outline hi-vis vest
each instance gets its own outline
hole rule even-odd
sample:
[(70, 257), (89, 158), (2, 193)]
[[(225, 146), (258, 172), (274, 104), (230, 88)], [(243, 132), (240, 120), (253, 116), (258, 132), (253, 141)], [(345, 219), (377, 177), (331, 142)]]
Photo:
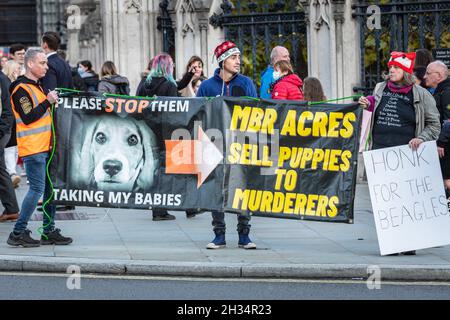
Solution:
[[(23, 122), (19, 114), (15, 109), (23, 106), (14, 106), (13, 111), (16, 122), (16, 127), (17, 141), (19, 157), (23, 157), (43, 152), (46, 152), (50, 150), (51, 133), (51, 126), (52, 120), (48, 109), (40, 119), (28, 125)], [(31, 84), (19, 83), (13, 91), (11, 95), (11, 104), (14, 104), (12, 97), (16, 91), (20, 88), (24, 89), (32, 99), (32, 108), (36, 107), (46, 99), (46, 95), (37, 87)]]

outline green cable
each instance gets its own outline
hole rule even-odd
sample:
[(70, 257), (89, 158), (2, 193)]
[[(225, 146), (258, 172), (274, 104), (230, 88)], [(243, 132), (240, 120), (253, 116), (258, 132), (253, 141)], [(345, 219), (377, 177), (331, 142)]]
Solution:
[[(44, 215), (49, 219), (49, 223), (41, 227), (36, 230), (42, 235), (40, 236), (44, 237), (47, 241), (48, 237), (43, 231), (46, 227), (50, 225), (53, 221), (52, 217), (47, 213), (46, 208), (47, 204), (53, 199), (54, 194), (54, 190), (53, 183), (50, 176), (49, 168), (53, 159), (56, 149), (56, 135), (54, 123), (54, 109), (55, 105), (53, 103), (51, 108), (50, 113), (52, 121), (51, 123), (53, 139), (52, 150), (50, 157), (46, 165), (46, 175), (49, 182), (50, 186), (51, 193), (48, 199), (44, 202), (42, 206)], [(72, 89), (62, 88), (56, 88), (54, 89), (61, 92), (65, 91), (66, 92), (82, 93), (82, 91)], [(105, 92), (104, 96), (108, 96), (131, 97), (131, 96), (118, 95), (114, 94), (106, 94)], [(156, 99), (156, 97), (153, 97), (149, 99)], [(141, 98), (149, 98), (147, 97), (138, 97)]]
[[(316, 102), (308, 102), (308, 105), (312, 105), (326, 103), (343, 100), (357, 98), (358, 98), (364, 95), (361, 94), (357, 94), (359, 95), (354, 95), (346, 97), (340, 98), (332, 99)], [(103, 93), (103, 96), (107, 97), (108, 96), (114, 97), (135, 98), (142, 98), (149, 99), (153, 100), (158, 98), (157, 96), (149, 97), (138, 96), (124, 95), (117, 94)], [(82, 91), (72, 89), (64, 88), (56, 88), (55, 90), (70, 92), (78, 93), (82, 93)], [(247, 96), (242, 96), (242, 98), (251, 99), (257, 101), (261, 100), (258, 98)], [(205, 98), (209, 101), (215, 98), (216, 97), (207, 97)]]
[(142, 98), (152, 100), (154, 100), (158, 98), (156, 95), (152, 97), (137, 96), (123, 95), (119, 94), (103, 93), (103, 96), (108, 97), (115, 97), (132, 98)]
[[(115, 97), (134, 98), (141, 98), (153, 100), (157, 98), (157, 96), (149, 97), (139, 96), (123, 95), (119, 94), (103, 93), (102, 95), (105, 97), (112, 96), (110, 97)], [(55, 90), (62, 92), (68, 92), (79, 93), (83, 93), (83, 91), (76, 90), (72, 89), (64, 88), (55, 88)]]
[(46, 215), (49, 220), (48, 224), (39, 228), (38, 227), (38, 231), (41, 235), (43, 237), (47, 240), (48, 238), (43, 231), (46, 227), (50, 225), (53, 221), (52, 217), (46, 212), (46, 206), (52, 199), (54, 195), (54, 191), (53, 184), (50, 177), (49, 171), (49, 167), (54, 156), (56, 147), (56, 137), (53, 117), (54, 111), (54, 104), (52, 104), (52, 107), (50, 112), (52, 121), (51, 126), (52, 127), (53, 143), (52, 151), (49, 159), (46, 165), (46, 173), (48, 180), (50, 184), (51, 193), (48, 199), (44, 202), (42, 206), (44, 215)]
[(332, 99), (316, 102), (308, 102), (308, 105), (313, 105), (325, 103), (336, 101), (349, 99), (358, 98), (364, 95), (358, 94), (358, 95), (354, 95), (346, 97), (340, 98)]
[(260, 101), (260, 98), (258, 98), (247, 96), (242, 96), (242, 98), (250, 99), (256, 101)]
[[(149, 97), (140, 96), (124, 95), (119, 94), (103, 93), (102, 95), (105, 97), (114, 97), (133, 98), (142, 98), (147, 99), (154, 100), (158, 97), (157, 96)], [(84, 93), (82, 91), (72, 89), (64, 88), (56, 88), (55, 90), (63, 92)]]
[[(332, 99), (316, 102), (308, 102), (308, 105), (320, 104), (325, 103), (336, 101), (349, 99), (362, 97), (364, 95), (358, 94), (360, 95), (354, 95), (346, 97), (340, 98)], [(251, 99), (252, 100), (259, 101), (262, 99), (248, 96), (243, 96), (241, 98)], [(209, 97), (212, 98), (216, 98), (214, 97)], [(303, 100), (299, 100), (297, 101), (301, 101)]]
[(82, 91), (72, 89), (64, 88), (55, 88), (56, 91), (62, 91), (60, 92), (64, 91), (69, 92), (81, 93)]
[[(53, 103), (51, 111), (52, 124), (53, 144), (51, 155), (47, 163), (46, 168), (46, 172), (49, 183), (50, 183), (51, 193), (50, 197), (47, 199), (43, 205), (43, 213), (47, 216), (49, 220), (48, 224), (39, 228), (38, 231), (44, 238), (48, 239), (44, 232), (40, 231), (52, 223), (52, 219), (46, 211), (45, 206), (50, 202), (54, 195), (54, 191), (53, 184), (50, 177), (49, 171), (49, 167), (54, 156), (56, 147), (56, 137), (54, 123), (53, 119), (54, 107)], [(327, 100), (318, 102), (308, 102), (308, 105), (312, 105), (319, 104), (348, 99), (361, 97), (363, 95), (352, 95), (352, 96), (334, 99)], [(115, 94), (104, 93), (103, 96), (119, 97), (130, 98), (142, 98), (154, 100), (157, 99), (157, 96), (150, 97), (134, 96)], [(55, 90), (68, 92), (81, 93), (82, 91), (72, 89), (64, 88), (56, 88)], [(257, 101), (260, 101), (260, 99), (254, 97), (245, 96), (241, 97)], [(208, 102), (216, 97), (206, 97)]]

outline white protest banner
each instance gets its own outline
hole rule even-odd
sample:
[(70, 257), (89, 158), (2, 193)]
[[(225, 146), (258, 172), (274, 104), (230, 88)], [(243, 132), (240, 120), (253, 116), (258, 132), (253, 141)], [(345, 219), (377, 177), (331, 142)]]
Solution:
[(381, 255), (396, 253), (450, 244), (450, 215), (447, 204), (435, 140), (421, 144), (417, 151), (412, 151), (408, 145), (369, 151), (363, 153), (373, 211)]

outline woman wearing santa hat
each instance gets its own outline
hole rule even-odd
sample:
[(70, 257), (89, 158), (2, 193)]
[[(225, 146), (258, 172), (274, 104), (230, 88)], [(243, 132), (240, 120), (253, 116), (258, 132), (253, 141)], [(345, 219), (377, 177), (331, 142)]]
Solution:
[[(358, 102), (373, 113), (369, 135), (370, 139), (368, 145), (371, 150), (398, 146), (407, 144), (414, 150), (418, 148), (421, 143), (437, 139), (440, 132), (440, 126), (439, 115), (434, 98), (427, 90), (415, 84), (413, 73), (415, 53), (392, 52), (388, 63), (389, 73), (385, 81), (377, 84), (374, 89), (373, 96), (361, 97)], [(415, 255), (415, 250), (402, 253), (408, 255)]]

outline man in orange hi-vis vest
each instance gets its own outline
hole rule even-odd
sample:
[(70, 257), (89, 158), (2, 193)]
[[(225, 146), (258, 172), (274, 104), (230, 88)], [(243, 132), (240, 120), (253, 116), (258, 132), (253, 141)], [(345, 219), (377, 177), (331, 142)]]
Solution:
[(51, 130), (52, 119), (50, 113), (51, 105), (57, 103), (58, 95), (54, 90), (45, 94), (38, 80), (44, 77), (48, 69), (46, 56), (42, 49), (28, 49), (25, 55), (25, 75), (18, 78), (10, 87), (11, 103), (16, 122), (16, 130), (19, 155), (23, 160), (30, 187), (23, 201), (19, 217), (7, 241), (8, 244), (13, 246), (34, 247), (53, 244), (58, 245), (66, 245), (71, 243), (72, 239), (61, 235), (60, 230), (54, 228), (54, 219), (55, 213), (54, 206), (49, 206), (50, 219), (44, 214), (44, 233), (39, 241), (30, 237), (31, 231), (27, 229), (28, 222), (36, 207), (41, 196), (45, 193), (49, 195), (49, 189), (46, 185), (46, 165), (51, 147), (52, 129)]

